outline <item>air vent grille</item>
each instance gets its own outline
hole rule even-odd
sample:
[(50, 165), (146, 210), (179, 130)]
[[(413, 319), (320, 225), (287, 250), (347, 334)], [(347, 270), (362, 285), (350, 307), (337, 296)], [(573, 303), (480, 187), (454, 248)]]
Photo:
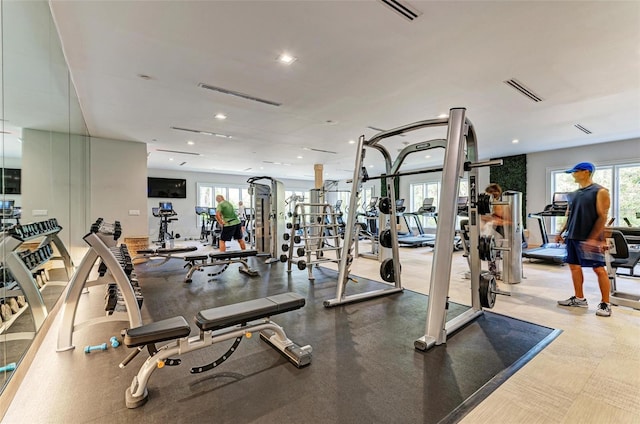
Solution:
[(396, 0), (381, 0), (381, 2), (387, 6), (396, 13), (408, 20), (412, 21), (419, 17), (422, 13), (404, 1)]
[(214, 136), (218, 137), (232, 139), (230, 138), (234, 138), (230, 135), (223, 134), (200, 130), (177, 127), (172, 126), (171, 129), (182, 131), (195, 133), (205, 135)]
[(585, 133), (586, 134), (592, 134), (592, 131), (589, 130), (583, 126), (579, 124), (575, 124), (574, 127), (575, 127), (579, 130)]
[(314, 148), (305, 147), (304, 150), (313, 151), (317, 152), (333, 154), (337, 154), (337, 152)]
[(200, 153), (188, 152), (172, 150), (162, 149), (156, 149), (156, 151), (161, 152), (171, 153), (189, 155), (196, 156), (200, 156)]
[(198, 86), (202, 88), (218, 92), (224, 94), (230, 95), (242, 98), (248, 100), (265, 104), (278, 107), (281, 106), (281, 103), (269, 100), (264, 99), (254, 96), (236, 91), (214, 86), (203, 83), (199, 83)]
[(535, 102), (539, 102), (543, 101), (543, 98), (534, 93), (532, 90), (527, 87), (522, 83), (514, 78), (504, 81), (504, 83), (510, 86), (533, 101)]

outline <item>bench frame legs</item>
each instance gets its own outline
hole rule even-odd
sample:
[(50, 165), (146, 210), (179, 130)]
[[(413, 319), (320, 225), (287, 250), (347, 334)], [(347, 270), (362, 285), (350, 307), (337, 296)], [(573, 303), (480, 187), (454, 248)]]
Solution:
[(146, 403), (148, 396), (147, 384), (152, 374), (155, 370), (164, 366), (166, 360), (172, 357), (207, 347), (216, 343), (243, 336), (249, 333), (260, 332), (260, 337), (277, 350), (287, 357), (296, 367), (300, 368), (311, 363), (311, 346), (300, 347), (287, 338), (283, 328), (268, 319), (262, 319), (248, 323), (246, 326), (237, 326), (221, 330), (201, 332), (198, 336), (187, 337), (172, 341), (159, 348), (157, 352), (145, 361), (127, 389), (125, 395), (126, 406), (131, 409), (139, 407)]
[(239, 271), (253, 277), (259, 275), (259, 272), (249, 267), (247, 260), (242, 258), (235, 258), (233, 259), (216, 260), (206, 261), (201, 261), (199, 262), (195, 260), (188, 264), (189, 270), (186, 275), (184, 282), (188, 284), (192, 282), (192, 276), (197, 271), (202, 271), (208, 267), (221, 266), (224, 268), (215, 275), (219, 274), (225, 271), (229, 264), (238, 263), (241, 265)]

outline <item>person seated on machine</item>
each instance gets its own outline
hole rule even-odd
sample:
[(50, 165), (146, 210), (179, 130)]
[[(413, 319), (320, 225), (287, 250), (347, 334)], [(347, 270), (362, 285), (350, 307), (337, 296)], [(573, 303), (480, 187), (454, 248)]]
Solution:
[(216, 201), (218, 204), (216, 211), (216, 221), (222, 226), (222, 230), (219, 243), (219, 248), (220, 252), (226, 252), (226, 242), (231, 241), (232, 237), (239, 243), (241, 250), (247, 250), (242, 232), (241, 222), (237, 215), (233, 206), (230, 202), (226, 201), (222, 195), (216, 195)]
[[(505, 224), (509, 223), (508, 218), (508, 214), (505, 206), (494, 204), (492, 207), (492, 213), (489, 215), (481, 215), (481, 227), (483, 235), (493, 235), (497, 238), (505, 238), (505, 229), (504, 231)], [(496, 183), (491, 183), (485, 188), (485, 193), (491, 196), (491, 202), (500, 202), (502, 194), (502, 189), (500, 185)]]
[[(508, 220), (509, 214), (506, 206), (495, 204), (493, 204), (491, 209), (492, 213), (489, 215), (480, 215), (481, 221), (481, 234), (485, 236), (493, 236), (496, 241), (496, 245), (499, 246), (503, 243), (501, 242), (505, 237), (505, 227), (510, 221)], [(491, 202), (500, 202), (503, 190), (499, 184), (495, 183), (490, 183), (485, 189), (485, 193), (491, 197)], [(489, 271), (498, 275), (499, 273), (496, 261), (489, 262)], [(501, 252), (498, 252), (497, 257), (499, 258)]]

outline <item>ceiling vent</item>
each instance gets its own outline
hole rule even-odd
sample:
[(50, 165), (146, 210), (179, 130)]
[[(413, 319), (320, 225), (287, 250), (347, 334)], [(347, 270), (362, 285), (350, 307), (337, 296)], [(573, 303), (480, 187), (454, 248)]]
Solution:
[(278, 107), (282, 104), (274, 101), (273, 101), (260, 98), (239, 92), (206, 84), (202, 83), (199, 83), (198, 86), (205, 89), (216, 91), (220, 93), (234, 96), (239, 97), (244, 99), (269, 105)]
[(176, 130), (194, 133), (205, 135), (221, 137), (222, 138), (227, 138), (231, 139), (232, 137), (233, 136), (229, 135), (200, 130), (177, 127), (172, 126), (171, 129)]
[(381, 0), (381, 2), (387, 6), (396, 13), (408, 20), (412, 21), (419, 17), (423, 13), (418, 10), (404, 1), (396, 0)]
[(161, 149), (156, 149), (156, 151), (161, 152), (171, 153), (188, 155), (199, 156), (200, 156), (200, 153), (188, 152), (171, 150)]
[(338, 153), (334, 151), (330, 151), (321, 149), (311, 148), (305, 147), (304, 150), (313, 151), (317, 152), (333, 154), (337, 154)]
[(592, 134), (592, 131), (589, 130), (583, 126), (579, 124), (575, 124), (574, 127), (575, 127), (586, 134)]
[(514, 78), (504, 81), (504, 83), (510, 86), (533, 101), (536, 102), (540, 102), (544, 99), (536, 94), (522, 83)]

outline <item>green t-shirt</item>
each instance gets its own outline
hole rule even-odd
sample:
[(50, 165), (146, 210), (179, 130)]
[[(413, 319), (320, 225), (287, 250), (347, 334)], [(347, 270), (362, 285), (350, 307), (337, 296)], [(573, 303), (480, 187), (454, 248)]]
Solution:
[(225, 200), (219, 203), (217, 207), (217, 212), (218, 210), (221, 214), (225, 225), (230, 225), (228, 226), (240, 224), (240, 221), (235, 212), (233, 205), (229, 202)]

